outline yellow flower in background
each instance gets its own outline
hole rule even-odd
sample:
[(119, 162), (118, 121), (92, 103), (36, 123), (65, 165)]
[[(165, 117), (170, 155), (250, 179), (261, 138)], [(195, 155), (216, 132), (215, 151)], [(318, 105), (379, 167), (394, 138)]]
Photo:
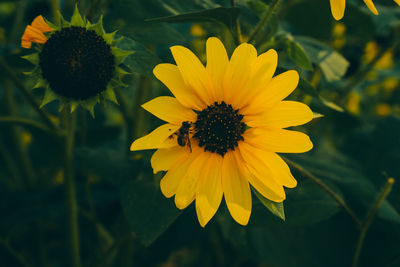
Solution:
[(378, 103), (376, 107), (376, 111), (377, 115), (382, 116), (380, 117), (385, 117), (390, 115), (392, 113), (392, 109), (391, 106), (385, 103)]
[[(339, 20), (343, 18), (345, 10), (346, 0), (330, 0), (331, 10), (333, 17), (337, 20)], [(378, 12), (372, 0), (363, 0), (364, 2), (371, 11), (373, 14), (378, 15)], [(393, 0), (399, 5), (400, 5), (400, 0)]]
[(180, 46), (170, 47), (176, 64), (159, 64), (154, 69), (155, 76), (166, 85), (175, 97), (163, 96), (154, 99), (142, 105), (144, 109), (166, 122), (149, 134), (134, 141), (130, 150), (158, 149), (150, 159), (154, 173), (161, 171), (167, 171), (160, 183), (162, 193), (168, 198), (175, 196), (175, 204), (180, 209), (184, 209), (195, 200), (196, 211), (200, 224), (204, 227), (218, 210), (223, 195), (231, 215), (239, 224), (247, 225), (251, 213), (252, 205), (250, 185), (268, 200), (281, 203), (285, 198), (284, 186), (292, 189), (297, 183), (286, 164), (277, 153), (303, 153), (314, 147), (308, 136), (300, 132), (282, 129), (288, 127), (304, 124), (312, 119), (313, 114), (306, 104), (292, 101), (283, 101), (297, 86), (299, 79), (298, 72), (291, 70), (273, 77), (277, 64), (278, 57), (276, 51), (272, 49), (258, 56), (255, 47), (246, 43), (239, 45), (229, 60), (224, 46), (219, 39), (212, 37), (206, 41), (207, 64), (205, 68), (197, 57), (187, 48)]
[(347, 107), (348, 111), (352, 114), (357, 115), (360, 113), (360, 108), (361, 96), (359, 93), (355, 92), (351, 92), (348, 96)]

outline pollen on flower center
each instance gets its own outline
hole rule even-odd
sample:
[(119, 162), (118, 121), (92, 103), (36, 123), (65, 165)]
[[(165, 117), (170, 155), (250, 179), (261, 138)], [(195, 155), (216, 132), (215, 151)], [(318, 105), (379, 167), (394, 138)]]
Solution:
[(103, 38), (94, 31), (81, 27), (72, 26), (55, 32), (44, 45), (42, 50), (39, 55), (39, 64), (41, 68), (43, 78), (48, 81), (52, 90), (56, 93), (67, 98), (78, 100), (84, 100), (89, 98), (95, 96), (106, 89), (108, 83), (112, 78), (115, 67), (115, 58), (111, 51), (110, 47)]
[(231, 105), (229, 105), (224, 102), (219, 103), (215, 102), (214, 104), (209, 106), (198, 113), (197, 120), (194, 125), (195, 132), (192, 138), (196, 138), (199, 142), (199, 146), (205, 148), (203, 150), (217, 153), (223, 157), (228, 150), (234, 150), (238, 143), (238, 141), (244, 140), (242, 135), (245, 131), (246, 125), (242, 120), (244, 116), (239, 113), (239, 110), (234, 110)]

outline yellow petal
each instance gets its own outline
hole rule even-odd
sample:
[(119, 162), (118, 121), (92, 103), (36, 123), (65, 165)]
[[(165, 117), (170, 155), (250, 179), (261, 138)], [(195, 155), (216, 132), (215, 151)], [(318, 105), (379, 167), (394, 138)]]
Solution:
[(343, 18), (345, 10), (345, 0), (330, 0), (331, 10), (333, 17), (337, 20), (339, 20)]
[(229, 63), (226, 70), (223, 81), (223, 86), (224, 100), (233, 105), (236, 109), (240, 103), (240, 99), (236, 97), (239, 91), (243, 89), (244, 86), (248, 81), (251, 75), (250, 71), (253, 64), (257, 57), (257, 52), (253, 45), (245, 43), (243, 43), (236, 48), (233, 53)]
[(220, 103), (223, 99), (222, 82), (229, 60), (227, 53), (224, 46), (220, 40), (216, 37), (212, 37), (207, 40), (206, 46), (207, 60), (207, 64), (206, 69), (213, 83), (216, 95), (216, 100)]
[(169, 137), (180, 128), (180, 125), (164, 124), (153, 131), (147, 135), (136, 140), (132, 144), (130, 150), (132, 151), (163, 148), (168, 148), (179, 145), (175, 142), (177, 141)]
[(54, 30), (45, 22), (44, 18), (40, 15), (36, 17), (31, 24), (31, 26), (41, 31), (42, 32), (49, 32)]
[(204, 172), (203, 176), (199, 180), (197, 185), (196, 194), (196, 210), (199, 222), (202, 227), (206, 227), (205, 226), (215, 214), (218, 209), (222, 199), (223, 194), (222, 185), (221, 171), (222, 165), (222, 157), (214, 153), (210, 153), (210, 156), (204, 168)]
[(206, 106), (190, 87), (186, 86), (184, 82), (180, 72), (177, 66), (172, 64), (164, 63), (165, 64), (160, 64), (155, 67), (153, 71), (154, 75), (168, 88), (181, 104), (187, 108), (192, 109), (201, 110)]
[(185, 176), (189, 170), (190, 165), (196, 157), (190, 153), (186, 152), (183, 156), (175, 162), (175, 163), (163, 177), (160, 182), (160, 187), (161, 191), (165, 197), (169, 198), (176, 194), (177, 189), (181, 181)]
[(304, 124), (312, 120), (313, 114), (310, 108), (306, 105), (302, 103), (293, 101), (281, 101), (270, 109), (263, 113), (258, 115), (250, 115), (244, 117), (244, 121), (247, 125), (251, 127), (255, 127), (266, 126), (276, 128), (283, 128), (300, 125)]
[(170, 123), (180, 125), (183, 121), (187, 121), (194, 122), (198, 116), (192, 110), (185, 107), (180, 104), (176, 98), (166, 96), (162, 96), (154, 99), (142, 105), (143, 108), (154, 115), (163, 120)]
[(300, 132), (282, 129), (253, 128), (246, 131), (244, 137), (245, 141), (253, 146), (273, 152), (282, 153), (301, 153), (306, 152), (312, 149), (313, 145), (311, 141), (307, 135)]
[(245, 115), (253, 115), (265, 112), (269, 108), (273, 106), (293, 92), (293, 91), (297, 86), (299, 80), (299, 76), (296, 70), (289, 70), (279, 75), (274, 77), (265, 87), (260, 94), (255, 96), (249, 105), (241, 109), (241, 113)]
[(400, 6), (400, 0), (394, 0), (399, 6)]
[(200, 98), (201, 98), (206, 105), (209, 105), (215, 102), (215, 93), (209, 76), (205, 68), (198, 58), (188, 49), (182, 46), (174, 46), (170, 48), (170, 49), (184, 81), (186, 85), (190, 87), (196, 94)]
[(265, 88), (265, 84), (267, 84), (272, 78), (277, 66), (278, 60), (278, 56), (276, 50), (271, 49), (266, 52), (257, 57), (257, 58), (252, 66), (251, 72), (251, 76), (246, 85), (238, 93), (238, 99), (241, 99), (241, 102), (238, 108), (245, 106), (253, 99), (255, 95), (259, 94)]
[(364, 1), (367, 6), (371, 11), (373, 14), (378, 15), (378, 12), (372, 0), (364, 0)]
[(240, 171), (239, 167), (234, 155), (235, 152), (230, 151), (224, 155), (222, 167), (222, 186), (226, 203), (229, 211), (231, 215), (235, 221), (242, 225), (247, 225), (250, 217), (252, 205), (251, 197), (251, 193), (248, 181), (246, 179)]
[[(176, 192), (175, 199), (175, 204), (179, 209), (183, 209), (187, 207), (194, 200), (196, 192), (197, 183), (199, 179), (203, 174), (204, 167), (209, 157), (209, 153), (203, 151), (199, 148), (197, 152), (195, 150), (193, 153), (195, 155), (191, 156), (196, 158), (193, 160), (185, 176), (181, 180)], [(196, 157), (196, 152), (198, 156)]]
[(249, 145), (244, 142), (239, 142), (239, 149), (242, 161), (245, 166), (242, 166), (245, 171), (247, 166), (247, 168), (252, 175), (248, 174), (246, 176), (251, 185), (266, 198), (276, 202), (282, 202), (285, 198), (285, 193), (282, 184), (282, 182), (278, 180), (278, 177), (274, 177), (274, 175), (269, 165), (266, 164), (263, 151)]
[(158, 149), (153, 155), (151, 159), (151, 165), (153, 169), (154, 174), (160, 171), (166, 171), (170, 169), (176, 162), (186, 155), (188, 154), (186, 152), (185, 154), (185, 149), (180, 146), (175, 146), (175, 147), (164, 149)]
[[(278, 197), (284, 197), (284, 193), (281, 187), (276, 187), (276, 185), (284, 185), (285, 187), (292, 188), (297, 186), (297, 182), (292, 175), (288, 166), (276, 153), (254, 147), (244, 142), (240, 142), (239, 147), (240, 151), (243, 158), (246, 163), (260, 174), (265, 174), (265, 178), (269, 178), (266, 174), (271, 174), (274, 181), (268, 180), (263, 180), (270, 189), (275, 191)], [(278, 202), (280, 200), (273, 200)], [(268, 184), (269, 181), (272, 184)], [(255, 173), (256, 177), (258, 175)]]

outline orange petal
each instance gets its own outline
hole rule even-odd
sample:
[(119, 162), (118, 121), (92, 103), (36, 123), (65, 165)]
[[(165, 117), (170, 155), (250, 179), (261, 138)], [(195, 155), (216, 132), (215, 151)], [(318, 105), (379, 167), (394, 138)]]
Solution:
[(42, 32), (49, 32), (55, 30), (49, 26), (45, 21), (43, 17), (40, 15), (33, 20), (31, 26), (41, 31)]
[(22, 40), (21, 45), (22, 47), (26, 48), (30, 48), (32, 42), (37, 43), (43, 44), (46, 43), (47, 39), (47, 37), (39, 30), (29, 25), (26, 28), (24, 33), (21, 39)]

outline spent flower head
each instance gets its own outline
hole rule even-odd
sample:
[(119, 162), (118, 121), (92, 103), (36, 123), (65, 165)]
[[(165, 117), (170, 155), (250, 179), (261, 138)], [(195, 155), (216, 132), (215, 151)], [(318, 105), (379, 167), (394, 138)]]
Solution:
[(21, 46), (25, 48), (31, 48), (32, 43), (37, 43), (36, 52), (23, 57), (35, 65), (35, 69), (29, 73), (38, 77), (38, 81), (34, 88), (42, 87), (46, 89), (41, 106), (57, 99), (61, 101), (60, 110), (68, 103), (72, 113), (79, 104), (94, 114), (94, 107), (96, 103), (107, 100), (117, 103), (113, 87), (124, 85), (121, 81), (123, 75), (128, 74), (118, 65), (129, 55), (134, 52), (124, 51), (116, 47), (120, 39), (115, 39), (115, 33), (105, 33), (102, 23), (102, 16), (96, 24), (92, 24), (80, 15), (79, 11), (76, 6), (70, 23), (61, 17), (59, 27), (46, 21), (42, 16), (36, 17), (31, 25), (27, 26), (21, 40)]

